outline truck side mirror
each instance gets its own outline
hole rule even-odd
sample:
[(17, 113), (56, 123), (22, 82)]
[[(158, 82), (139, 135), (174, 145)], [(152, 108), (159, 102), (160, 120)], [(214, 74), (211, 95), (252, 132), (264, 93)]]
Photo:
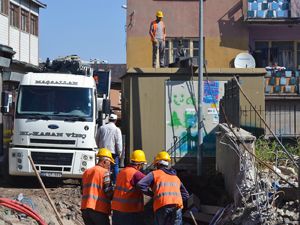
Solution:
[(108, 115), (109, 113), (110, 115), (110, 110), (111, 112), (110, 107), (110, 100), (108, 99), (103, 99), (102, 107), (102, 111), (103, 113)]
[(12, 104), (12, 94), (8, 92), (2, 92), (1, 99), (1, 112), (4, 114), (9, 113), (10, 107), (11, 102)]

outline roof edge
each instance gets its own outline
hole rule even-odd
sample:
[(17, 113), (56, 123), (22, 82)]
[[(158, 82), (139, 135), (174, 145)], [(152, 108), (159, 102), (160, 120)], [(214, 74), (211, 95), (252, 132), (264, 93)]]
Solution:
[[(182, 74), (190, 73), (190, 69), (186, 68), (139, 68), (135, 67), (133, 68), (128, 68), (127, 72), (128, 73), (121, 77), (121, 78), (125, 77), (128, 74), (169, 74), (171, 73)], [(258, 74), (265, 75), (266, 73), (266, 69), (264, 68), (208, 68), (207, 71), (208, 74), (241, 74), (239, 75), (246, 74)], [(198, 69), (194, 70), (194, 74), (198, 74)]]
[(38, 0), (30, 0), (39, 6), (41, 8), (47, 8), (47, 5), (43, 3)]

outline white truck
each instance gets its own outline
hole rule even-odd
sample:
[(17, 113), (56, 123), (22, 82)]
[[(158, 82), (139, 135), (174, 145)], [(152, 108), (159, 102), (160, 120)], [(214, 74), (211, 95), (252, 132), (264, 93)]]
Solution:
[(51, 177), (74, 178), (80, 178), (83, 173), (86, 169), (95, 165), (95, 152), (97, 149), (95, 138), (97, 126), (96, 121), (98, 115), (97, 104), (97, 90), (95, 82), (92, 76), (51, 73), (27, 73), (23, 78), (20, 84), (18, 96), (15, 111), (14, 130), (11, 144), (8, 151), (9, 174), (15, 176), (33, 176), (34, 172), (27, 156), (31, 156), (41, 176)]

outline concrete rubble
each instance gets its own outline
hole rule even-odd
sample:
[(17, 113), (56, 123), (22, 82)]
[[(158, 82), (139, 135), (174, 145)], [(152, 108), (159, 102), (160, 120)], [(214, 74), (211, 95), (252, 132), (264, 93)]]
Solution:
[(236, 183), (236, 188), (234, 192), (234, 200), (233, 209), (225, 215), (222, 216), (218, 222), (213, 224), (237, 225), (239, 224), (246, 225), (264, 224), (268, 225), (287, 224), (299, 224), (299, 192), (297, 191), (298, 185), (298, 175), (294, 167), (282, 165), (276, 165), (276, 163), (268, 163), (272, 169), (268, 168), (258, 163), (255, 157), (238, 144), (239, 140), (234, 139), (232, 135), (226, 134), (228, 139), (230, 140), (231, 149), (235, 151), (238, 156), (240, 164), (240, 170), (237, 176)]

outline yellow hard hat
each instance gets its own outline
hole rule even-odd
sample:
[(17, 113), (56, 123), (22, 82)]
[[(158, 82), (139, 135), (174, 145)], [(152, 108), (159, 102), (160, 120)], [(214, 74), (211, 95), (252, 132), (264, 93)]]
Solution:
[(159, 10), (159, 11), (156, 12), (156, 17), (163, 18), (164, 17), (163, 12)]
[(111, 151), (105, 148), (101, 148), (101, 150), (100, 148), (96, 156), (99, 157), (107, 157), (110, 161), (110, 162), (114, 164), (115, 163), (113, 157), (112, 158), (112, 153), (110, 152)]
[(147, 162), (146, 159), (144, 151), (140, 150), (134, 150), (131, 155), (131, 156), (130, 160), (137, 163), (145, 163)]
[(169, 156), (168, 152), (164, 151), (162, 151), (158, 153), (155, 159), (155, 162), (162, 160), (170, 162), (171, 161), (170, 154)]

